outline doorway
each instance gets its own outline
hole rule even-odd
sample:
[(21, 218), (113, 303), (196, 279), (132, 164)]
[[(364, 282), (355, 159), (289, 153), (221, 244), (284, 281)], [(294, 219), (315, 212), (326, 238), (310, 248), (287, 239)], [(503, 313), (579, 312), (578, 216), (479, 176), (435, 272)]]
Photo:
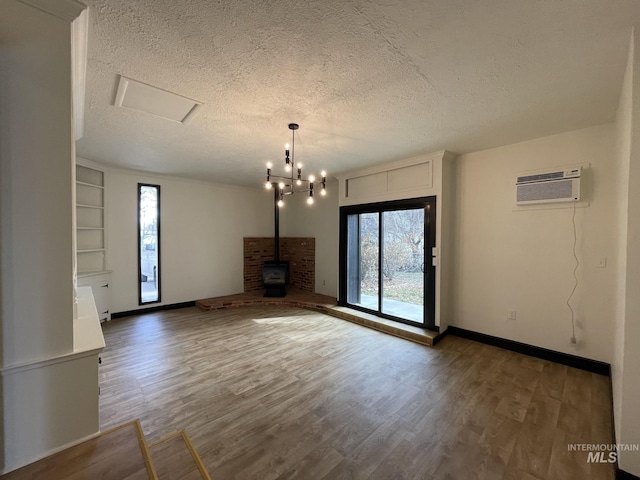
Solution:
[(425, 197), (415, 199), (354, 206), (342, 207), (340, 217), (340, 304), (393, 320), (426, 328), (437, 330), (435, 323), (435, 269), (431, 261), (431, 252), (435, 244), (435, 197)]

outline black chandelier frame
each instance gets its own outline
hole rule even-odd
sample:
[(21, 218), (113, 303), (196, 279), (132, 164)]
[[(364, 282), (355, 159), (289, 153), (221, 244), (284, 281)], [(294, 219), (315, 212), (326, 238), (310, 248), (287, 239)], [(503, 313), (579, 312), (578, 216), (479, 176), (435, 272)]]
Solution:
[[(317, 182), (321, 188), (320, 195), (326, 195), (326, 172), (322, 171), (320, 180), (318, 182), (312, 174), (307, 178), (302, 178), (302, 163), (295, 163), (295, 131), (299, 129), (299, 125), (295, 123), (291, 123), (287, 126), (292, 132), (292, 143), (285, 145), (285, 170), (290, 171), (290, 175), (274, 175), (272, 172), (272, 165), (269, 161), (267, 165), (267, 177), (265, 187), (268, 189), (274, 189), (277, 207), (284, 207), (284, 197), (296, 193), (307, 193), (308, 197), (307, 202), (311, 205), (314, 201), (314, 186)], [(299, 189), (302, 185), (307, 185)], [(273, 181), (275, 179), (280, 181)]]

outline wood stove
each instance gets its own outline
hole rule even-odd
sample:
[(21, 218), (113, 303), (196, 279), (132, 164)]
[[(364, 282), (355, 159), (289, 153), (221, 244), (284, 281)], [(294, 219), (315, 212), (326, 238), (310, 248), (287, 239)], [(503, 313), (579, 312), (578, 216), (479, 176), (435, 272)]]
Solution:
[(283, 261), (277, 261), (267, 261), (263, 264), (262, 271), (262, 283), (266, 291), (264, 297), (284, 297), (286, 294), (286, 287), (289, 283), (289, 262)]

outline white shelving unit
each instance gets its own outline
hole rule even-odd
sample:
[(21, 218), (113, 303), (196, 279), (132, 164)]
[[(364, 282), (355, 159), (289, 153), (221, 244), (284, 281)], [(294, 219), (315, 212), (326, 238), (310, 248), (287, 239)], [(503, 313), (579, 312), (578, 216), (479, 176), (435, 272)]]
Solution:
[(105, 191), (104, 172), (87, 166), (76, 164), (76, 208), (77, 264), (78, 286), (91, 286), (99, 317), (101, 321), (110, 320), (110, 300), (109, 289), (111, 278), (110, 272), (106, 270), (106, 253), (105, 206)]
[(104, 172), (76, 164), (76, 204), (77, 238), (77, 261), (78, 275), (101, 272), (105, 271), (106, 264), (104, 198)]

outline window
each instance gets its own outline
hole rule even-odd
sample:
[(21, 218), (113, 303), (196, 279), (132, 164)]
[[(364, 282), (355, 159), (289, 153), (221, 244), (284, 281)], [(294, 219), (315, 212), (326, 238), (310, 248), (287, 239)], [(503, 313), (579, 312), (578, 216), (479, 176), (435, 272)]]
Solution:
[(138, 184), (138, 269), (139, 305), (161, 302), (160, 286), (160, 185)]

